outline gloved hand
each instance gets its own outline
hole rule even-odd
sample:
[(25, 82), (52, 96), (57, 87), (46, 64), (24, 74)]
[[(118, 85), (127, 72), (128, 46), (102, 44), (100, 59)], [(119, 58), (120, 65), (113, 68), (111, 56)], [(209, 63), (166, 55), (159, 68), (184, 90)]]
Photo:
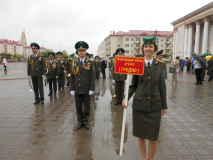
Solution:
[(29, 78), (32, 76), (28, 75), (28, 79)]
[(65, 73), (66, 73), (65, 69), (64, 72)]
[(46, 75), (42, 75), (43, 78), (46, 79), (47, 79)]
[(113, 78), (112, 82), (115, 83), (115, 80)]
[(58, 76), (55, 77), (58, 78)]
[(70, 94), (74, 96), (75, 95), (75, 91), (70, 91)]
[(89, 90), (89, 95), (93, 95), (94, 91)]

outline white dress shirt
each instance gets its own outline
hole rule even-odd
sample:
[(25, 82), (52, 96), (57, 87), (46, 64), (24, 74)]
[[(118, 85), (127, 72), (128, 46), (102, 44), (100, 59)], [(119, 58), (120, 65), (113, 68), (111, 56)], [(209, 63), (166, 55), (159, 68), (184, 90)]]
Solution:
[(37, 57), (38, 56), (38, 52), (37, 54), (34, 54), (34, 57)]
[(145, 63), (148, 68), (148, 62), (150, 62), (150, 68), (153, 62), (153, 58), (150, 60), (145, 59)]
[(84, 58), (84, 59), (79, 58), (81, 63), (84, 63), (85, 57)]

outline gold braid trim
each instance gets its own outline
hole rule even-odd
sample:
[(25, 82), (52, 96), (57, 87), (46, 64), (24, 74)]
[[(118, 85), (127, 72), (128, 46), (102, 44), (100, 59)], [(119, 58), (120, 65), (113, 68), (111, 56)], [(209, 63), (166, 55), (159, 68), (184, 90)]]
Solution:
[(49, 69), (50, 67), (50, 63), (49, 66), (47, 60), (46, 63), (46, 68)]
[(68, 64), (71, 65), (72, 65), (72, 61), (71, 63), (69, 58), (68, 60)]
[(32, 67), (34, 60), (30, 61), (30, 57), (32, 56), (29, 56), (29, 62)]
[(78, 65), (76, 71), (74, 65), (75, 61), (76, 60), (73, 60), (72, 67), (72, 71), (74, 75), (77, 75), (79, 71), (79, 68)]

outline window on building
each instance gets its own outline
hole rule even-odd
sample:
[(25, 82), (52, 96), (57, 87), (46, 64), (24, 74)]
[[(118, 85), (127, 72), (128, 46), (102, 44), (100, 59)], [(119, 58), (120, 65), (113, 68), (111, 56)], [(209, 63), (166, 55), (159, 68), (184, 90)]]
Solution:
[(166, 39), (167, 43), (169, 40), (170, 39)]
[(139, 44), (136, 44), (136, 47), (139, 47)]
[(164, 39), (161, 39), (161, 42), (164, 42)]
[(157, 43), (159, 43), (159, 39), (157, 39)]
[(125, 44), (125, 47), (129, 47), (129, 44)]
[(118, 41), (119, 42), (122, 40), (119, 38)]
[(129, 38), (125, 38), (125, 41), (129, 41)]
[(125, 53), (129, 53), (129, 50), (125, 50)]
[(118, 44), (118, 48), (120, 48), (120, 44)]
[(131, 50), (131, 53), (134, 53), (134, 50)]
[(134, 41), (134, 38), (131, 38), (131, 41)]
[(131, 44), (131, 47), (134, 47), (134, 44)]
[(161, 48), (163, 48), (163, 45), (161, 45)]
[(140, 51), (136, 50), (136, 54), (137, 53)]
[(169, 53), (169, 50), (167, 50), (166, 53)]
[(166, 45), (166, 47), (169, 47), (169, 45)]
[(140, 38), (136, 38), (136, 41), (140, 41)]

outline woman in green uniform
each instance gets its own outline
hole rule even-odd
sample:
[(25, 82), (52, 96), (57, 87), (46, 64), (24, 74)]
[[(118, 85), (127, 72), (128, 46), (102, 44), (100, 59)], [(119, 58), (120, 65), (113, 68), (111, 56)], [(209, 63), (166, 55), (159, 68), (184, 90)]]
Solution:
[[(167, 112), (166, 89), (165, 79), (164, 75), (162, 71), (158, 65), (159, 63), (153, 56), (157, 49), (156, 41), (156, 37), (143, 37), (142, 53), (144, 54), (145, 61), (144, 72), (143, 76), (134, 75), (132, 81), (132, 85), (129, 86), (129, 90), (128, 101), (135, 92), (133, 100), (133, 135), (138, 138), (139, 147), (143, 160), (147, 160), (146, 155), (146, 139), (149, 140), (149, 160), (153, 160), (157, 147), (157, 143), (160, 127), (161, 115), (163, 115)], [(128, 104), (126, 106), (123, 99), (123, 108), (127, 108)]]

